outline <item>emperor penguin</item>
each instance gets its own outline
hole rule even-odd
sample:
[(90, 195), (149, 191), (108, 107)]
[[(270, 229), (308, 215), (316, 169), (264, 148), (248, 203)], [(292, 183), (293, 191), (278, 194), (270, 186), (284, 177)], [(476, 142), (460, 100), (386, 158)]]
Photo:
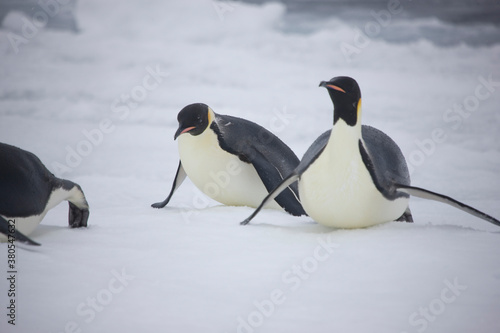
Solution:
[(499, 226), (500, 221), (489, 215), (447, 196), (421, 188), (411, 186), (408, 168), (401, 150), (391, 138), (379, 130), (369, 126), (361, 125), (361, 93), (357, 82), (350, 77), (340, 76), (327, 81), (321, 81), (320, 86), (326, 88), (334, 105), (333, 128), (323, 134), (310, 146), (297, 168), (276, 187), (263, 201), (253, 214), (240, 224), (246, 225), (256, 216), (264, 204), (282, 191), (288, 184), (298, 181), (299, 195), (306, 213), (319, 223), (326, 226), (338, 228), (361, 228), (395, 220), (413, 222), (412, 214), (409, 208), (409, 199), (410, 195), (445, 203)]
[[(7, 220), (0, 216), (0, 234), (7, 236), (7, 242), (11, 242), (15, 240), (15, 241), (31, 245), (39, 246), (40, 244), (34, 241), (17, 230), (14, 224), (15, 220)], [(3, 238), (2, 236), (2, 240), (6, 240)]]
[[(201, 103), (186, 105), (179, 113), (177, 118), (179, 126), (173, 138), (178, 140), (178, 146), (180, 159), (175, 177), (169, 195), (164, 201), (153, 204), (153, 208), (162, 208), (166, 206), (174, 193), (179, 187), (187, 176), (204, 194), (225, 205), (257, 207), (268, 193), (283, 181), (285, 177), (293, 171), (300, 161), (290, 148), (276, 136), (264, 128), (250, 121), (232, 116), (216, 114), (208, 105)], [(298, 197), (297, 183), (292, 182), (282, 188), (281, 192), (266, 204), (267, 208), (282, 209), (293, 215), (299, 216), (305, 214)]]
[(69, 224), (70, 228), (86, 227), (89, 215), (89, 206), (82, 190), (79, 185), (68, 180), (57, 178), (47, 169), (37, 156), (29, 152), (8, 144), (0, 143), (0, 234), (0, 241), (7, 241), (7, 235), (13, 236), (19, 241), (32, 245), (40, 245), (27, 237), (38, 225), (43, 219), (49, 210), (64, 200), (69, 201)]

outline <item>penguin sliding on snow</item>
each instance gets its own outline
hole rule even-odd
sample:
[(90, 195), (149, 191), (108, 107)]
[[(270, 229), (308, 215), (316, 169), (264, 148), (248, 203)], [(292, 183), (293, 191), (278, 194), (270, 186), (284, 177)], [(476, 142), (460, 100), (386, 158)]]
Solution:
[(319, 84), (328, 90), (334, 106), (334, 118), (332, 130), (323, 133), (308, 149), (298, 167), (277, 186), (263, 201), (253, 214), (240, 224), (246, 225), (255, 217), (266, 202), (272, 199), (291, 183), (297, 181), (302, 205), (309, 216), (322, 225), (339, 228), (361, 228), (395, 220), (413, 222), (412, 216), (408, 205), (410, 195), (445, 203), (499, 226), (500, 221), (474, 208), (446, 196), (420, 188), (411, 186), (408, 168), (404, 157), (396, 143), (384, 133), (372, 127), (361, 124), (361, 93), (357, 82), (349, 77), (336, 77), (327, 82), (323, 81)]
[[(174, 193), (179, 187), (187, 175), (204, 194), (225, 205), (257, 207), (265, 196), (280, 183), (299, 164), (299, 160), (290, 148), (272, 133), (257, 124), (240, 118), (217, 114), (205, 104), (198, 103), (186, 106), (179, 112), (178, 117), (179, 126), (174, 136), (174, 140), (178, 138), (180, 160), (170, 193), (164, 201), (153, 204), (153, 208), (162, 208), (166, 206)], [(305, 214), (297, 195), (298, 191), (296, 183), (291, 182), (283, 187), (281, 193), (273, 197), (274, 201), (269, 200), (266, 207), (270, 208), (283, 209), (293, 215), (299, 216)]]
[[(57, 178), (52, 174), (34, 154), (4, 143), (0, 143), (0, 233), (10, 236), (15, 229), (14, 237), (18, 241), (33, 245), (40, 245), (27, 237), (42, 220), (48, 211), (64, 200), (69, 201), (69, 226), (73, 228), (80, 227), (86, 227), (89, 214), (89, 207), (81, 187), (71, 181)], [(0, 241), (4, 241), (8, 238), (0, 234)]]

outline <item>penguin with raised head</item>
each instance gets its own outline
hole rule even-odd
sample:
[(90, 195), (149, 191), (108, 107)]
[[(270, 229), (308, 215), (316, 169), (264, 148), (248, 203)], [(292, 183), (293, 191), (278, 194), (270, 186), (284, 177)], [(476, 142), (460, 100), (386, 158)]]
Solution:
[[(0, 142), (0, 232), (5, 235), (10, 234), (13, 229), (17, 240), (33, 245), (39, 245), (27, 237), (43, 219), (48, 211), (66, 199), (69, 203), (69, 226), (73, 228), (86, 227), (89, 215), (89, 206), (80, 186), (68, 180), (57, 178), (47, 169), (37, 156), (29, 152)], [(0, 235), (0, 240), (5, 241), (7, 237)]]
[(321, 82), (320, 86), (327, 89), (334, 105), (334, 117), (332, 130), (323, 133), (310, 147), (297, 168), (267, 196), (253, 214), (240, 224), (248, 224), (258, 213), (262, 205), (271, 200), (289, 184), (298, 181), (300, 199), (307, 214), (320, 224), (338, 228), (361, 228), (396, 220), (412, 222), (413, 220), (408, 204), (410, 195), (446, 203), (487, 221), (500, 226), (500, 221), (487, 214), (447, 196), (409, 185), (410, 179), (407, 164), (397, 144), (388, 136), (375, 128), (361, 124), (361, 93), (357, 82), (349, 77), (336, 77), (328, 81)]
[[(265, 196), (283, 180), (299, 164), (299, 160), (290, 148), (271, 132), (253, 122), (243, 119), (226, 115), (219, 115), (206, 105), (201, 103), (187, 105), (179, 112), (178, 117), (179, 126), (174, 136), (178, 141), (180, 159), (175, 177), (169, 195), (164, 201), (153, 204), (153, 208), (162, 208), (166, 206), (174, 193), (179, 187), (187, 176), (206, 195), (223, 204), (233, 206), (244, 206), (257, 207)], [(297, 195), (298, 191), (296, 183), (291, 182), (276, 196), (266, 204), (267, 208), (283, 209), (290, 214), (299, 216), (305, 214)]]

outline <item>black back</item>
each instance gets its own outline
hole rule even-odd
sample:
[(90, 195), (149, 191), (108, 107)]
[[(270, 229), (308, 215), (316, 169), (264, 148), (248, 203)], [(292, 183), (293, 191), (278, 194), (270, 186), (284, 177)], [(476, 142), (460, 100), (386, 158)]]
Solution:
[(408, 194), (398, 191), (395, 184), (410, 185), (410, 177), (408, 168), (404, 157), (399, 147), (391, 138), (381, 131), (375, 128), (363, 124), (362, 131), (362, 135), (365, 145), (364, 150), (360, 143), (360, 149), (365, 165), (370, 165), (369, 170), (373, 181), (378, 190), (389, 200), (393, 200), (399, 197), (408, 197)]
[(318, 158), (323, 151), (328, 142), (330, 137), (331, 131), (330, 129), (319, 136), (307, 150), (295, 171), (299, 175), (305, 172), (310, 165)]
[(60, 187), (63, 185), (61, 180), (57, 179), (43, 164), (38, 157), (31, 153), (10, 145), (0, 143), (0, 214), (9, 217), (26, 217), (41, 214), (44, 210), (51, 193), (55, 187)]
[[(224, 150), (239, 157), (242, 161), (253, 165), (269, 193), (271, 191), (299, 165), (299, 159), (289, 147), (277, 137), (269, 131), (262, 127), (248, 120), (230, 116), (216, 114), (215, 119), (210, 128), (217, 134), (220, 147)], [(298, 194), (297, 183), (293, 183), (274, 200), (288, 212), (293, 215), (306, 215), (298, 199)]]

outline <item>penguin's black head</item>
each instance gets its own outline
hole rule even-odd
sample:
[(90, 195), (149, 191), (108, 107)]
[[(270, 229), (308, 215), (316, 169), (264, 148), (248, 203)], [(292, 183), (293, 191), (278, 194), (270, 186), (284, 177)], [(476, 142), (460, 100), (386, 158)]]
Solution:
[(196, 104), (191, 104), (183, 108), (179, 113), (177, 117), (179, 124), (179, 126), (174, 136), (174, 140), (180, 135), (184, 133), (188, 133), (195, 136), (203, 133), (205, 129), (209, 126), (209, 115), (210, 111), (209, 107), (205, 104), (201, 103), (194, 103)]
[(327, 88), (332, 101), (334, 105), (334, 125), (339, 119), (343, 119), (349, 126), (355, 126), (360, 116), (361, 96), (360, 88), (355, 80), (349, 77), (343, 76), (339, 76), (327, 81), (322, 81), (319, 86)]

